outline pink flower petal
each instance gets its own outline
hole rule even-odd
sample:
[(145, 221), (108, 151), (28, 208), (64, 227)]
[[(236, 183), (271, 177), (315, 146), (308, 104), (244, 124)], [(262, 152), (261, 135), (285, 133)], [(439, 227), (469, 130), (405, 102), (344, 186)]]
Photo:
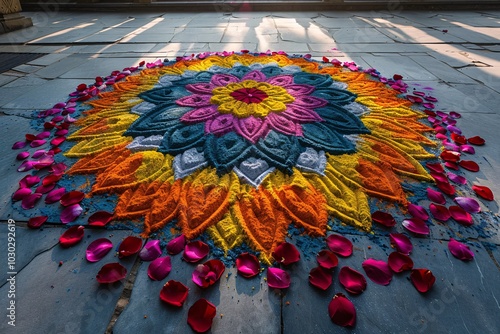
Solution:
[(100, 238), (95, 240), (89, 244), (86, 250), (86, 257), (87, 261), (92, 262), (97, 262), (103, 258), (113, 248), (113, 244), (112, 243), (109, 239), (105, 238)]
[[(447, 175), (450, 180), (458, 184), (460, 184), (464, 185), (467, 183), (467, 179), (465, 177), (458, 175), (455, 174), (451, 172), (448, 172)], [(444, 203), (440, 203), (438, 204), (442, 204)]]
[(102, 267), (96, 276), (97, 281), (102, 284), (107, 283), (113, 283), (119, 281), (124, 278), (125, 278), (127, 274), (127, 270), (124, 266), (119, 263), (108, 263)]
[(407, 207), (408, 211), (413, 217), (424, 221), (428, 219), (429, 217), (429, 215), (426, 210), (422, 206), (416, 205), (412, 203), (409, 203)]
[(413, 263), (412, 259), (407, 255), (403, 254), (399, 252), (393, 252), (389, 255), (388, 260), (388, 264), (392, 271), (396, 273), (400, 273), (407, 270), (411, 270), (412, 269), (414, 264)]
[(53, 190), (46, 195), (45, 202), (47, 204), (51, 204), (59, 201), (61, 197), (65, 194), (66, 191), (65, 188), (59, 188)]
[(410, 218), (412, 219), (407, 219), (402, 222), (402, 225), (408, 230), (414, 233), (422, 235), (428, 235), (430, 232), (429, 228), (426, 223), (422, 219), (416, 218)]
[(341, 284), (349, 293), (356, 294), (360, 294), (366, 289), (367, 283), (365, 277), (359, 272), (348, 266), (341, 267), (339, 274), (339, 280)]
[(290, 285), (290, 278), (289, 274), (285, 271), (279, 268), (269, 267), (267, 271), (267, 282), (269, 287), (274, 288), (281, 289), (288, 288)]
[(39, 183), (40, 182), (40, 178), (37, 176), (29, 175), (24, 176), (19, 182), (19, 187), (22, 188), (29, 188)]
[(442, 193), (431, 188), (427, 188), (427, 197), (433, 202), (440, 204), (445, 204), (446, 202), (446, 200), (443, 194)]
[(14, 201), (18, 201), (22, 200), (26, 197), (32, 194), (32, 190), (29, 188), (20, 188), (13, 194), (12, 199)]
[(473, 146), (467, 145), (461, 145), (460, 147), (460, 151), (463, 152), (470, 154), (475, 154), (475, 150)]
[(333, 279), (332, 273), (326, 269), (322, 267), (319, 266), (312, 269), (311, 270), (309, 274), (309, 280), (310, 284), (322, 290), (326, 290), (331, 286)]
[(112, 213), (105, 211), (95, 211), (88, 219), (88, 224), (91, 226), (97, 226), (102, 227), (108, 224), (113, 218), (113, 213)]
[(373, 221), (379, 224), (383, 225), (387, 227), (391, 227), (395, 226), (396, 222), (394, 218), (391, 214), (381, 211), (374, 211), (371, 216)]
[(406, 255), (410, 254), (413, 248), (413, 246), (410, 240), (406, 235), (398, 233), (392, 233), (390, 235), (389, 234), (391, 246), (393, 247), (399, 252)]
[(239, 255), (236, 260), (236, 265), (238, 273), (242, 276), (246, 278), (250, 278), (256, 276), (260, 271), (260, 263), (258, 259), (255, 255), (246, 252)]
[(186, 286), (179, 282), (174, 280), (170, 280), (163, 286), (160, 292), (160, 299), (164, 302), (170, 305), (177, 307), (181, 307), (186, 299), (188, 295), (188, 290), (189, 290)]
[(473, 221), (472, 216), (467, 212), (465, 210), (458, 206), (451, 206), (448, 208), (453, 219), (459, 223), (466, 226), (470, 226), (474, 224)]
[(33, 140), (30, 144), (31, 147), (34, 148), (44, 145), (46, 142), (46, 140), (40, 139), (35, 139), (37, 140)]
[(23, 163), (18, 167), (17, 171), (19, 172), (23, 172), (31, 170), (37, 162), (35, 161), (31, 161), (27, 160), (29, 161), (23, 161)]
[(13, 144), (12, 149), (18, 149), (26, 147), (28, 143), (27, 141), (18, 141)]
[(158, 240), (149, 240), (145, 245), (141, 251), (140, 250), (139, 257), (144, 261), (151, 261), (161, 256), (162, 252), (160, 246), (160, 241)]
[(195, 269), (192, 274), (192, 279), (195, 284), (202, 288), (206, 288), (216, 283), (221, 277), (225, 270), (225, 266), (219, 259), (213, 259), (208, 261), (203, 264), (199, 264)]
[(61, 211), (60, 218), (62, 223), (66, 224), (73, 221), (79, 217), (83, 211), (83, 208), (78, 204), (74, 204), (69, 206), (68, 206)]
[(188, 262), (194, 263), (199, 261), (208, 255), (209, 249), (208, 245), (203, 242), (198, 240), (199, 241), (194, 241), (190, 242), (185, 246), (183, 256), (184, 260)]
[(444, 206), (432, 203), (431, 203), (429, 207), (430, 210), (434, 218), (443, 222), (448, 220), (452, 217), (448, 209)]
[(320, 266), (326, 269), (332, 269), (338, 266), (338, 259), (336, 255), (332, 252), (328, 250), (323, 250), (318, 253), (317, 257), (317, 261)]
[(213, 320), (216, 315), (216, 307), (206, 299), (202, 298), (195, 302), (190, 308), (188, 312), (188, 317), (187, 322), (194, 331), (198, 333), (202, 333), (207, 331), (212, 327)]
[(33, 217), (29, 219), (28, 223), (28, 227), (34, 229), (40, 228), (48, 219), (48, 216), (36, 216), (38, 217)]
[(67, 248), (74, 245), (78, 243), (83, 239), (84, 235), (84, 226), (72, 226), (61, 235), (59, 239), (60, 245), (65, 248)]
[(454, 200), (459, 206), (469, 213), (477, 213), (481, 211), (481, 208), (479, 204), (475, 199), (466, 197), (456, 197)]
[(37, 193), (39, 193), (43, 194), (47, 193), (51, 191), (55, 188), (55, 184), (45, 185), (41, 184), (43, 185), (38, 186), (35, 191)]
[(433, 286), (435, 282), (435, 278), (431, 271), (427, 269), (412, 269), (410, 277), (410, 279), (417, 290), (418, 291), (422, 293), (426, 293)]
[(451, 117), (456, 119), (461, 118), (461, 114), (457, 112), (453, 111), (448, 114), (451, 116)]
[(470, 250), (468, 246), (464, 244), (459, 242), (452, 238), (450, 238), (450, 240), (448, 244), (448, 248), (452, 255), (459, 259), (463, 261), (469, 261), (473, 259), (474, 257), (474, 253)]
[(377, 260), (371, 258), (363, 261), (362, 266), (366, 274), (374, 283), (382, 285), (388, 285), (392, 279), (393, 274), (388, 265), (385, 261)]
[(332, 322), (340, 326), (345, 327), (354, 327), (356, 323), (356, 310), (354, 306), (350, 300), (345, 297), (342, 293), (337, 293), (333, 298), (329, 304), (328, 308), (328, 312)]
[(272, 253), (272, 257), (279, 263), (286, 265), (297, 262), (300, 260), (300, 254), (299, 252), (293, 244), (286, 242), (285, 242), (278, 244), (278, 245)]
[(30, 156), (30, 153), (26, 151), (22, 152), (21, 152), (17, 154), (16, 159), (19, 160), (23, 160)]
[(494, 200), (494, 196), (493, 193), (490, 188), (486, 187), (487, 186), (473, 185), (472, 188), (473, 191), (479, 196), (484, 199), (489, 201), (493, 201)]
[(132, 236), (127, 236), (121, 243), (118, 249), (119, 256), (120, 258), (129, 256), (133, 255), (137, 253), (141, 250), (142, 246), (142, 239), (138, 237)]
[(432, 172), (429, 174), (437, 181), (444, 182), (448, 182), (448, 178), (446, 174), (442, 173), (438, 173)]
[(58, 163), (51, 166), (50, 171), (55, 175), (59, 175), (63, 174), (67, 167), (64, 163)]
[(175, 255), (183, 251), (186, 244), (186, 239), (183, 233), (175, 238), (169, 241), (166, 247), (168, 253), (172, 255)]
[(49, 137), (50, 137), (51, 133), (48, 131), (44, 131), (36, 135), (36, 139), (45, 139)]
[(66, 138), (62, 136), (58, 136), (60, 137), (55, 137), (55, 138), (51, 140), (50, 144), (54, 146), (58, 146), (66, 140)]
[(172, 266), (171, 264), (171, 260), (170, 256), (166, 256), (164, 257), (159, 257), (155, 259), (149, 264), (148, 269), (148, 274), (149, 278), (156, 281), (160, 281), (166, 278), (171, 271)]
[(21, 207), (26, 210), (28, 210), (34, 208), (38, 201), (41, 199), (42, 195), (41, 193), (33, 193), (22, 198)]
[(326, 238), (326, 243), (330, 250), (338, 255), (345, 257), (347, 257), (351, 255), (353, 251), (353, 246), (351, 241), (341, 235), (333, 234)]
[(66, 207), (71, 205), (76, 204), (81, 202), (85, 196), (85, 193), (78, 191), (70, 191), (62, 196), (60, 200), (61, 205), (66, 206)]

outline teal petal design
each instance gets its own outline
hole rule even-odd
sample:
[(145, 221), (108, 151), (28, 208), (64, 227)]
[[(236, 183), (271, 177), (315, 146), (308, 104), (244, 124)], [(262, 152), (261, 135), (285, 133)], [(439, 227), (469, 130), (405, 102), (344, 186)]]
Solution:
[(328, 75), (324, 75), (302, 72), (294, 74), (294, 83), (297, 84), (304, 84), (314, 86), (318, 89), (319, 88), (328, 87), (333, 83), (333, 79)]
[(355, 147), (353, 143), (338, 133), (333, 130), (330, 130), (326, 124), (322, 123), (311, 123), (303, 125), (304, 137), (299, 138), (299, 140), (305, 147), (312, 147), (318, 151), (323, 150), (329, 153), (337, 155), (355, 152)]
[(173, 155), (181, 154), (186, 151), (192, 148), (197, 147), (203, 147), (205, 139), (204, 127), (203, 124), (185, 125), (180, 123), (176, 126), (166, 131), (164, 135), (163, 140), (158, 150), (159, 152), (166, 153)]
[(315, 110), (318, 114), (324, 121), (328, 128), (337, 132), (341, 134), (366, 134), (370, 132), (364, 125), (360, 119), (355, 115), (344, 108), (339, 106), (331, 106), (329, 107), (319, 108)]
[(161, 105), (143, 115), (133, 123), (125, 133), (124, 135), (133, 137), (142, 136), (147, 137), (155, 135), (162, 135), (169, 129), (181, 125), (180, 119), (184, 114), (193, 109), (188, 107), (179, 107), (174, 104), (172, 105)]

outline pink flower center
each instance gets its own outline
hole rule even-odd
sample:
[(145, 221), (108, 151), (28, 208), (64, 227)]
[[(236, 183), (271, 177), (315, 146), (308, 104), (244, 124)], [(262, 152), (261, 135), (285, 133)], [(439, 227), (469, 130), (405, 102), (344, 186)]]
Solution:
[(241, 88), (230, 93), (230, 97), (231, 96), (237, 100), (240, 101), (244, 102), (248, 104), (255, 103), (259, 103), (261, 102), (269, 96), (263, 91), (259, 89), (255, 88)]

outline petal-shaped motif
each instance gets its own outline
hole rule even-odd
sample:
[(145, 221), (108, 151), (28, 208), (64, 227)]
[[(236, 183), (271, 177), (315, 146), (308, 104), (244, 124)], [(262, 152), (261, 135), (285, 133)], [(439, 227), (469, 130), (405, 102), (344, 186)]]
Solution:
[(76, 226), (76, 225), (71, 227), (67, 230), (60, 236), (59, 241), (60, 245), (65, 248), (70, 247), (78, 243), (83, 239), (84, 235), (84, 226)]
[(328, 308), (328, 312), (331, 319), (334, 323), (340, 326), (347, 327), (354, 327), (356, 323), (356, 310), (354, 306), (350, 300), (345, 297), (342, 293), (337, 293), (329, 304)]
[(473, 184), (472, 189), (478, 196), (489, 201), (493, 201), (494, 200), (494, 196), (493, 193), (490, 188), (489, 188), (485, 186), (474, 185)]
[(186, 244), (186, 239), (184, 235), (185, 234), (182, 234), (178, 236), (169, 241), (166, 246), (167, 252), (172, 255), (174, 255), (178, 254), (183, 251)]
[(389, 267), (387, 262), (370, 258), (362, 262), (362, 266), (367, 276), (375, 283), (382, 285), (388, 285), (392, 279), (393, 274)]
[(98, 226), (102, 227), (107, 225), (112, 219), (113, 218), (113, 214), (109, 212), (105, 211), (95, 211), (88, 219), (88, 224), (91, 226)]
[(165, 283), (160, 292), (160, 299), (166, 303), (173, 306), (177, 307), (181, 307), (186, 299), (187, 298), (189, 289), (183, 284), (177, 281), (173, 280), (169, 280), (169, 281)]
[(348, 266), (341, 267), (339, 274), (339, 280), (341, 284), (349, 293), (354, 294), (360, 294), (366, 289), (367, 283), (365, 277), (359, 272)]
[(37, 217), (33, 217), (28, 220), (28, 224), (27, 224), (29, 228), (35, 229), (39, 228), (48, 220), (48, 216), (35, 216)]
[(329, 249), (336, 254), (345, 257), (347, 257), (351, 255), (353, 251), (353, 247), (352, 242), (348, 239), (340, 235), (334, 234), (332, 234), (326, 238), (326, 242)]
[(199, 261), (208, 255), (209, 249), (208, 245), (205, 243), (201, 241), (197, 240), (198, 241), (192, 241), (185, 245), (183, 256), (184, 260), (188, 262), (194, 263)]
[(453, 219), (459, 223), (466, 226), (470, 226), (474, 224), (472, 217), (470, 214), (459, 206), (450, 206), (448, 209)]
[(118, 254), (120, 258), (125, 257), (127, 257), (133, 255), (137, 253), (141, 250), (142, 246), (142, 239), (138, 237), (132, 236), (128, 236), (121, 242), (118, 248)]
[(225, 270), (225, 265), (219, 259), (213, 259), (208, 261), (203, 264), (198, 265), (193, 272), (192, 277), (193, 282), (200, 287), (206, 288), (216, 283), (221, 277)]
[(469, 213), (477, 213), (481, 211), (481, 208), (479, 204), (475, 199), (466, 197), (455, 197), (454, 201), (462, 208)]
[(395, 226), (396, 222), (394, 218), (391, 214), (381, 211), (374, 211), (371, 216), (373, 221), (378, 223), (387, 227), (391, 227)]
[(151, 261), (156, 259), (161, 256), (162, 252), (160, 246), (160, 240), (149, 240), (144, 246), (142, 250), (139, 253), (139, 257), (144, 261)]
[(393, 247), (399, 252), (406, 255), (410, 254), (413, 248), (413, 246), (410, 240), (406, 235), (398, 233), (392, 233), (390, 235), (389, 234), (391, 246)]
[(269, 267), (267, 270), (267, 282), (269, 287), (271, 288), (284, 289), (289, 287), (290, 285), (290, 275), (285, 271), (279, 268)]
[(428, 235), (430, 232), (429, 228), (425, 222), (424, 220), (417, 218), (413, 218), (411, 219), (407, 219), (402, 222), (402, 225), (408, 230), (414, 233), (421, 235)]
[(195, 302), (190, 308), (188, 312), (187, 322), (194, 331), (198, 333), (202, 333), (207, 331), (212, 327), (213, 320), (216, 315), (216, 307), (206, 299), (202, 298)]
[(318, 253), (318, 254), (316, 258), (319, 265), (324, 268), (327, 269), (332, 269), (338, 266), (338, 259), (336, 255), (331, 251), (327, 250), (323, 250)]
[(288, 265), (300, 261), (300, 254), (296, 247), (292, 244), (287, 242), (279, 243), (274, 250), (271, 255), (278, 263), (282, 263), (284, 265)]
[(80, 191), (70, 191), (62, 196), (60, 200), (61, 205), (67, 207), (71, 205), (76, 204), (81, 202), (85, 196), (85, 193), (84, 193)]
[(246, 252), (239, 255), (236, 260), (236, 266), (238, 274), (246, 278), (250, 278), (255, 276), (260, 273), (260, 264), (258, 258), (254, 255)]
[(432, 272), (428, 269), (412, 269), (410, 277), (410, 279), (413, 284), (417, 290), (418, 291), (422, 293), (425, 293), (431, 289), (434, 284), (436, 279)]
[(412, 260), (409, 256), (399, 252), (393, 252), (389, 255), (388, 260), (388, 264), (392, 271), (396, 273), (400, 273), (404, 271), (413, 269), (414, 264)]
[(459, 259), (463, 261), (469, 261), (473, 259), (474, 258), (474, 254), (469, 248), (467, 245), (463, 244), (452, 238), (450, 238), (450, 240), (448, 244), (448, 248), (452, 255)]
[(431, 203), (429, 207), (430, 210), (434, 218), (441, 221), (446, 221), (450, 219), (451, 215), (448, 209), (444, 206)]
[(149, 278), (153, 280), (160, 281), (166, 278), (170, 272), (172, 267), (171, 263), (171, 259), (169, 255), (164, 257), (159, 257), (155, 259), (149, 264), (148, 269), (148, 274)]
[(427, 197), (433, 202), (440, 204), (445, 204), (446, 202), (446, 200), (443, 194), (431, 188), (427, 188)]
[(326, 290), (331, 286), (333, 279), (332, 272), (320, 266), (312, 269), (311, 270), (309, 274), (309, 283), (314, 286), (322, 290)]
[(83, 208), (78, 204), (73, 204), (66, 207), (61, 211), (60, 215), (60, 219), (63, 224), (66, 224), (71, 222), (75, 220), (80, 216), (83, 211)]
[(127, 273), (127, 269), (119, 263), (108, 263), (102, 267), (96, 276), (97, 281), (102, 284), (109, 283), (113, 283), (121, 280), (126, 277)]
[(95, 240), (89, 244), (86, 250), (86, 257), (87, 261), (92, 262), (97, 262), (102, 259), (105, 255), (109, 253), (113, 247), (112, 243), (109, 239), (105, 238), (100, 238)]
[(411, 203), (409, 203), (407, 207), (409, 213), (415, 218), (417, 218), (421, 220), (427, 220), (429, 217), (429, 215), (425, 209), (421, 206)]

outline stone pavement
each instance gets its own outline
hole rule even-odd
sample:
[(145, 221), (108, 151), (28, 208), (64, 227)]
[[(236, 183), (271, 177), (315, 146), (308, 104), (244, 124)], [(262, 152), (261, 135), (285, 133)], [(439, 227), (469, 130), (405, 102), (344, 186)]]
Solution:
[[(500, 333), (500, 236), (499, 232), (500, 162), (497, 133), (500, 122), (500, 11), (484, 10), (457, 12), (408, 11), (399, 6), (396, 11), (348, 12), (253, 12), (247, 6), (244, 11), (228, 8), (210, 13), (131, 12), (25, 12), (25, 16), (33, 18), (34, 27), (0, 36), (0, 52), (27, 53), (43, 53), (47, 55), (0, 74), (0, 118), (3, 129), (0, 138), (0, 161), (1, 189), (0, 228), (1, 252), (0, 267), (1, 333), (102, 333), (111, 330), (115, 333), (191, 333), (186, 321), (188, 307), (201, 296), (218, 306), (211, 333)], [(396, 276), (388, 287), (368, 282), (368, 290), (359, 296), (349, 296), (357, 308), (358, 320), (354, 331), (333, 325), (328, 317), (327, 306), (335, 292), (344, 292), (337, 281), (324, 293), (308, 287), (308, 272), (316, 265), (314, 259), (302, 259), (292, 270), (292, 286), (282, 293), (268, 288), (263, 275), (249, 280), (238, 278), (234, 268), (228, 269), (218, 285), (206, 290), (197, 289), (179, 256), (173, 257), (173, 269), (167, 279), (176, 279), (188, 285), (190, 294), (183, 308), (178, 310), (163, 306), (158, 296), (164, 282), (152, 282), (146, 277), (147, 265), (136, 258), (123, 262), (130, 274), (122, 283), (100, 287), (94, 278), (99, 265), (86, 262), (85, 251), (89, 241), (101, 236), (109, 237), (116, 244), (124, 237), (134, 233), (128, 230), (88, 230), (92, 237), (69, 249), (58, 247), (58, 239), (64, 229), (51, 223), (40, 230), (28, 230), (26, 216), (11, 207), (11, 194), (16, 190), (21, 174), (17, 172), (16, 151), (11, 150), (11, 144), (30, 132), (30, 116), (34, 110), (42, 110), (67, 99), (67, 95), (80, 83), (91, 83), (96, 76), (109, 74), (113, 70), (136, 65), (142, 60), (148, 61), (207, 51), (239, 51), (243, 48), (254, 52), (270, 50), (349, 60), (365, 68), (374, 67), (384, 75), (401, 74), (407, 83), (434, 87), (440, 110), (461, 112), (460, 126), (466, 137), (481, 135), (487, 142), (472, 158), (482, 167), (479, 173), (465, 172), (467, 179), (492, 188), (496, 201), (480, 201), (484, 212), (475, 215), (477, 227), (466, 229), (455, 223), (432, 225), (430, 238), (413, 238), (414, 246), (412, 257), (418, 267), (431, 269), (438, 279), (433, 289), (425, 295), (419, 293), (408, 283), (406, 274)], [(384, 258), (391, 252), (385, 231), (375, 227), (375, 234), (365, 235), (348, 230), (348, 237), (355, 242), (354, 256), (341, 260), (342, 265), (359, 266), (365, 257)], [(8, 324), (9, 289), (6, 250), (9, 219), (16, 219), (15, 328)], [(476, 256), (473, 261), (465, 263), (449, 256), (446, 240), (455, 233), (468, 241)], [(112, 251), (102, 262), (114, 262)]]

